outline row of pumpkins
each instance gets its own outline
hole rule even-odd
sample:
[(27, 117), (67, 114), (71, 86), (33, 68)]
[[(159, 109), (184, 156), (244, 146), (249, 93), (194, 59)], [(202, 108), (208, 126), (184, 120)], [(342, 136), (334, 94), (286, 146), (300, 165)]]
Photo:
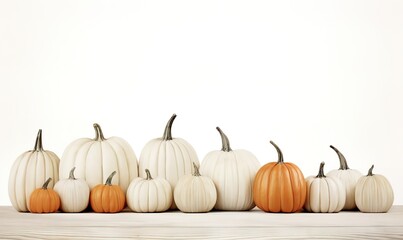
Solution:
[(153, 139), (146, 144), (140, 155), (139, 163), (130, 145), (120, 137), (105, 138), (99, 125), (94, 123), (95, 139), (81, 138), (71, 143), (66, 149), (60, 161), (53, 152), (42, 149), (42, 131), (39, 130), (34, 149), (21, 154), (13, 164), (9, 179), (9, 194), (12, 205), (18, 211), (25, 212), (29, 211), (38, 213), (55, 212), (60, 209), (65, 212), (82, 212), (90, 204), (94, 212), (120, 212), (126, 205), (135, 212), (161, 212), (170, 209), (178, 209), (184, 212), (207, 212), (213, 209), (234, 211), (249, 210), (256, 206), (267, 212), (283, 212), (290, 213), (305, 210), (309, 212), (338, 212), (342, 210), (352, 210), (357, 208), (363, 212), (387, 212), (392, 206), (394, 197), (391, 185), (384, 176), (372, 173), (373, 165), (364, 177), (360, 172), (349, 168), (343, 154), (331, 145), (338, 155), (341, 169), (330, 171), (326, 176), (321, 162), (318, 175), (305, 178), (300, 169), (293, 163), (284, 161), (282, 152), (274, 142), (270, 141), (278, 152), (278, 161), (268, 163), (261, 167), (259, 162), (251, 152), (244, 150), (232, 150), (227, 136), (217, 127), (222, 139), (222, 149), (208, 153), (200, 166), (195, 150), (188, 142), (180, 138), (172, 138), (171, 128), (176, 115), (174, 114), (168, 121), (162, 138)]

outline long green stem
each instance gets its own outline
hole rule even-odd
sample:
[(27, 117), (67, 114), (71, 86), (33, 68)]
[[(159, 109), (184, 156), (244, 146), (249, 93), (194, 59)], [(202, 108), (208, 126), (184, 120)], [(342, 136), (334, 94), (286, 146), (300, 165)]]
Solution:
[(95, 130), (96, 135), (94, 139), (92, 140), (97, 141), (102, 141), (106, 140), (106, 139), (103, 134), (102, 130), (99, 124), (95, 123), (94, 122), (93, 126)]
[(45, 182), (42, 187), (42, 189), (46, 190), (48, 187), (48, 185), (52, 179), (52, 178), (49, 177)]
[(283, 163), (284, 161), (282, 152), (280, 148), (272, 141), (269, 142), (275, 147), (275, 148), (278, 154), (278, 162), (276, 163)]
[(344, 156), (338, 149), (331, 145), (330, 146), (337, 154), (339, 158), (340, 163), (340, 167), (339, 170), (345, 170), (349, 169), (347, 162)]
[(219, 127), (216, 127), (216, 128), (220, 134), (222, 141), (222, 148), (221, 150), (225, 152), (229, 152), (232, 151), (231, 146), (230, 148), (230, 143), (228, 138)]
[(326, 177), (324, 173), (324, 168), (325, 162), (321, 162), (320, 165), (319, 172), (317, 176), (315, 177), (319, 178), (323, 178)]
[(37, 132), (37, 137), (35, 142), (34, 151), (43, 151), (42, 138), (42, 129), (39, 129), (38, 134)]
[(167, 123), (165, 128), (164, 133), (162, 138), (164, 139), (162, 140), (168, 141), (166, 140), (171, 140), (173, 139), (172, 136), (171, 130), (173, 122), (175, 119), (177, 115), (175, 114), (173, 114)]
[(367, 176), (373, 176), (374, 175), (372, 171), (373, 171), (374, 165), (372, 165), (368, 172)]
[(105, 184), (106, 185), (107, 185), (111, 186), (112, 184), (112, 179), (116, 173), (116, 171), (113, 171), (109, 176), (106, 181)]

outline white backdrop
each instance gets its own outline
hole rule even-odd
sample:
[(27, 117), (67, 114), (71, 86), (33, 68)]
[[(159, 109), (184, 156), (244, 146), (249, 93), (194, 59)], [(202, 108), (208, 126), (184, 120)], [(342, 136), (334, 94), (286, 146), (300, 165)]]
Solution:
[(343, 152), (351, 167), (366, 173), (371, 164), (375, 164), (374, 173), (384, 174), (391, 182), (395, 191), (395, 204), (403, 204), (403, 191), (400, 184), (403, 180), (403, 1), (210, 1), (10, 1), (0, 1), (0, 104), (1, 108), (0, 143), (0, 205), (10, 205), (7, 189), (9, 171), (13, 162), (20, 153), (33, 148), (37, 130), (43, 128), (43, 146), (61, 156), (65, 147), (76, 138), (94, 136), (92, 125), (95, 121), (102, 126), (106, 137), (114, 135), (126, 139), (139, 157), (142, 148), (149, 139), (162, 136), (165, 124), (173, 112), (178, 115), (173, 127), (173, 137), (183, 137), (195, 147), (201, 161), (208, 151), (221, 149), (221, 141), (215, 127), (220, 126), (230, 139), (233, 150), (243, 148), (253, 152), (262, 164), (278, 159), (276, 153), (268, 140), (273, 140), (282, 148), (285, 159), (298, 165), (306, 176), (316, 174), (321, 161), (326, 161), (325, 172), (338, 167), (337, 155), (328, 147), (331, 143)]

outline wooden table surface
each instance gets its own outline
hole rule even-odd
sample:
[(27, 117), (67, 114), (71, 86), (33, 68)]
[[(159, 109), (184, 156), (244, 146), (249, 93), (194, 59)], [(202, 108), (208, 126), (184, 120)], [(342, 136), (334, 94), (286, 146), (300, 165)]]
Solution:
[(331, 214), (298, 213), (290, 214), (281, 214), (265, 213), (257, 209), (245, 212), (214, 212), (198, 214), (187, 214), (176, 211), (161, 213), (135, 213), (127, 211), (115, 214), (79, 213), (65, 213), (43, 214), (19, 213), (10, 206), (0, 206), (0, 239), (208, 239), (316, 239), (403, 239), (403, 206), (395, 206), (387, 213), (377, 213), (343, 212)]

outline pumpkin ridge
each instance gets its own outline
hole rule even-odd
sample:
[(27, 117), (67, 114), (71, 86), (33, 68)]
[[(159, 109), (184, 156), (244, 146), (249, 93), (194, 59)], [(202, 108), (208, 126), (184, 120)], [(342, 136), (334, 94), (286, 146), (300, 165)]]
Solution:
[[(116, 165), (117, 163), (117, 168), (119, 173), (119, 177), (114, 177), (117, 178), (117, 185), (121, 186), (120, 185), (120, 181), (121, 175), (120, 173), (122, 169), (120, 168), (119, 163), (119, 158), (116, 152), (116, 151), (110, 142), (108, 140), (110, 139), (107, 139), (104, 141), (106, 146), (107, 145), (108, 145), (112, 151), (115, 157)], [(125, 170), (128, 170), (128, 166), (126, 165), (127, 169), (123, 169)], [(127, 164), (127, 161), (125, 161), (126, 163)]]
[(175, 138), (175, 140), (170, 141), (171, 145), (173, 148), (175, 154), (176, 164), (176, 183), (180, 177), (179, 174), (179, 165), (181, 164), (178, 164), (178, 156), (179, 154), (182, 158), (182, 162), (181, 162), (183, 166), (184, 167), (183, 172), (187, 172), (186, 171), (185, 157), (178, 143)]
[[(47, 166), (49, 166), (50, 164), (51, 168), (51, 173), (52, 171), (54, 173), (53, 168), (54, 170), (54, 165), (52, 160), (48, 154), (49, 153), (45, 152), (43, 154), (45, 162), (49, 163), (44, 165)], [(57, 176), (55, 176), (56, 174), (52, 174), (54, 175), (50, 177), (52, 177), (54, 181), (52, 185), (54, 186), (54, 185), (58, 180), (58, 173)]]
[[(91, 138), (90, 141), (86, 143), (83, 147), (87, 145), (89, 143), (90, 143), (87, 149), (84, 160), (84, 170), (83, 168), (84, 176), (84, 180), (86, 180), (87, 176), (86, 178), (87, 173), (86, 175), (87, 167), (87, 161), (85, 161), (87, 158), (91, 148), (92, 148), (92, 146), (97, 142), (93, 141), (91, 143)], [(74, 162), (74, 166), (77, 166), (76, 159), (77, 161), (77, 157), (79, 150), (81, 147), (77, 149), (74, 159), (73, 164)]]
[[(234, 157), (235, 162), (235, 166), (236, 172), (235, 170), (236, 176), (237, 183), (236, 185), (238, 186), (236, 195), (237, 195), (235, 205), (235, 207), (238, 207), (239, 201), (239, 199), (243, 196), (240, 196), (239, 185), (240, 185), (238, 180), (239, 178), (239, 174), (238, 161), (235, 151), (231, 151)], [(242, 208), (244, 208), (243, 206)]]
[[(29, 211), (30, 208), (29, 203), (30, 202), (29, 199), (30, 196), (28, 196), (27, 189), (26, 190), (27, 183), (26, 185), (27, 177), (24, 182), (23, 180), (23, 186), (20, 188), (24, 189), (25, 203), (23, 204), (26, 205), (22, 208), (20, 209), (26, 209), (26, 211)], [(27, 164), (23, 164), (25, 165), (24, 170), (24, 176), (26, 176), (28, 166), (28, 161), (29, 161), (32, 155), (32, 152), (27, 152), (26, 160), (25, 161)], [(24, 159), (23, 157), (19, 163), (17, 170), (18, 169), (19, 169)], [(17, 192), (18, 191), (14, 190), (14, 194), (16, 199), (18, 199), (17, 196)], [(14, 181), (15, 184), (17, 179), (17, 174), (15, 174)], [(19, 205), (19, 201), (15, 201), (17, 202), (17, 205)]]
[(299, 209), (297, 209), (299, 204), (295, 202), (297, 200), (294, 195), (295, 193), (295, 189), (296, 189), (299, 187), (294, 185), (296, 181), (298, 185), (300, 183), (294, 179), (294, 171), (293, 166), (288, 164), (289, 163), (284, 163), (285, 168), (286, 168), (288, 173), (288, 177), (290, 180), (290, 185), (291, 193), (290, 198), (291, 196), (293, 205), (291, 209), (291, 212), (294, 212)]

